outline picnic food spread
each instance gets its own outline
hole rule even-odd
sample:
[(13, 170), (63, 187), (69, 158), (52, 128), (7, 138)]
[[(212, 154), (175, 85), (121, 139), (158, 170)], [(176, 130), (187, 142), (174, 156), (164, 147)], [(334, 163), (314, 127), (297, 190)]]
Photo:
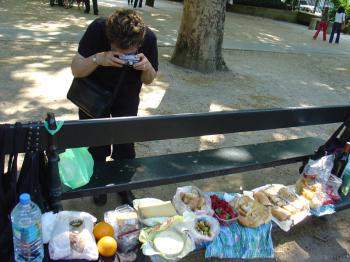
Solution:
[[(141, 248), (143, 254), (152, 258), (160, 257), (166, 260), (179, 260), (196, 249), (206, 249), (206, 257), (235, 258), (273, 258), (273, 247), (271, 233), (272, 223), (276, 223), (282, 230), (287, 231), (308, 216), (313, 215), (319, 216), (335, 212), (333, 203), (341, 198), (338, 192), (341, 191), (341, 179), (331, 174), (332, 166), (328, 164), (333, 161), (332, 156), (325, 156), (317, 160), (310, 160), (299, 177), (293, 185), (269, 184), (241, 193), (205, 192), (194, 186), (178, 187), (172, 199), (164, 201), (159, 199), (151, 198), (134, 199), (133, 206), (127, 205), (118, 206), (114, 209), (105, 212), (103, 221), (97, 222), (95, 217), (88, 213), (75, 211), (64, 211), (50, 215), (50, 221), (41, 221), (44, 226), (53, 230), (43, 230), (43, 239), (48, 243), (50, 259), (78, 259), (97, 260), (99, 256), (106, 257), (136, 255), (136, 251)], [(349, 172), (350, 167), (344, 166), (344, 172)], [(42, 219), (49, 216), (43, 214)]]

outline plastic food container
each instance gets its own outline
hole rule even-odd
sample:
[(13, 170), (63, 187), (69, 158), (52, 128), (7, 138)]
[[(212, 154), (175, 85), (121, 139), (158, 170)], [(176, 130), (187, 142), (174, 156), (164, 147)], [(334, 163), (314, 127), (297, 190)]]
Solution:
[(218, 214), (214, 214), (214, 217), (219, 221), (220, 225), (227, 226), (228, 226), (232, 224), (237, 221), (238, 217), (239, 216), (237, 216), (233, 218), (228, 220), (224, 220), (220, 218), (218, 218), (220, 217), (216, 215)]

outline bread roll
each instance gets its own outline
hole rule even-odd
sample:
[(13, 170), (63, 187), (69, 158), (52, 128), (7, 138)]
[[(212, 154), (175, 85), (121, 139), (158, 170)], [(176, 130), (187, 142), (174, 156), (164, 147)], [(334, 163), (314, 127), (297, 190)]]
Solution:
[(265, 206), (271, 206), (272, 204), (268, 198), (265, 193), (258, 191), (260, 192), (255, 192), (254, 195), (254, 199), (257, 201), (261, 204)]
[(291, 213), (284, 209), (280, 207), (273, 207), (271, 210), (272, 215), (276, 218), (281, 221), (284, 221), (290, 218), (291, 214)]
[(257, 227), (261, 225), (270, 221), (271, 219), (271, 214), (270, 209), (266, 207), (258, 202), (246, 196), (245, 196), (238, 198), (236, 202), (235, 200), (235, 205), (239, 211), (239, 213), (238, 220), (241, 225), (248, 227)]

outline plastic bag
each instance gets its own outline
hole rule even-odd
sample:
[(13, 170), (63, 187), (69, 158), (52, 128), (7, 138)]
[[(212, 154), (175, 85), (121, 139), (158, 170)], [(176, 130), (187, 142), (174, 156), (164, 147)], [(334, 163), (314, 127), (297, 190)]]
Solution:
[(66, 149), (64, 153), (59, 154), (60, 160), (58, 164), (60, 176), (62, 183), (69, 187), (73, 189), (86, 185), (89, 181), (93, 173), (94, 161), (90, 153), (89, 152), (87, 147), (83, 147), (77, 148)]
[(321, 183), (325, 185), (328, 180), (333, 166), (334, 159), (335, 157), (333, 153), (332, 155), (328, 155), (316, 160), (314, 160), (310, 159), (304, 169), (302, 175), (306, 178), (311, 179), (315, 179)]
[(138, 239), (140, 231), (139, 229), (140, 227), (136, 211), (128, 205), (123, 205), (118, 207), (113, 211), (107, 211), (104, 215), (104, 221), (112, 225), (114, 229), (114, 236), (118, 243), (118, 248), (119, 252), (125, 253), (130, 251), (134, 249), (138, 244)]
[(52, 234), (53, 231), (56, 225), (57, 220), (58, 216), (58, 213), (53, 213), (51, 210), (50, 212), (43, 213), (41, 218), (42, 222), (42, 227), (44, 230), (42, 231), (42, 235), (43, 243), (46, 244), (50, 241)]
[(194, 186), (186, 186), (177, 188), (176, 193), (173, 198), (173, 203), (176, 209), (179, 214), (183, 214), (185, 211), (197, 213), (195, 214), (199, 215), (206, 215), (213, 216), (214, 212), (211, 207), (211, 201), (209, 196), (204, 195), (201, 190)]
[(49, 252), (50, 258), (54, 260), (63, 259), (65, 260), (70, 259), (79, 259), (98, 260), (98, 252), (94, 237), (92, 233), (94, 224), (96, 222), (96, 218), (86, 212), (68, 211), (63, 211), (58, 213), (57, 222), (49, 242)]
[[(206, 215), (201, 215), (195, 216), (194, 213), (185, 212), (183, 216), (184, 216), (185, 221), (189, 221), (189, 231), (191, 235), (197, 246), (202, 247), (207, 242), (213, 241), (218, 235), (220, 231), (220, 225), (219, 223), (214, 217)], [(208, 234), (204, 233), (203, 235), (203, 228), (204, 226), (206, 232), (208, 232)], [(209, 231), (206, 231), (207, 227)], [(192, 218), (189, 217), (192, 215)]]
[[(143, 243), (141, 248), (144, 255), (153, 257), (160, 256), (167, 260), (179, 260), (187, 255), (195, 249), (195, 243), (190, 234), (187, 233), (188, 229), (188, 224), (184, 222), (184, 217), (176, 215), (170, 218), (164, 223), (160, 225), (150, 228), (142, 228), (139, 238), (139, 242)], [(166, 251), (157, 249), (157, 246), (155, 242), (157, 237), (159, 237), (160, 234), (169, 233), (173, 235), (174, 234), (179, 236), (183, 241), (183, 246), (180, 252), (175, 254), (168, 254)]]
[(325, 191), (332, 199), (332, 200), (336, 201), (340, 200), (340, 196), (338, 192), (339, 189), (342, 184), (342, 180), (339, 178), (331, 174), (328, 181), (327, 182), (325, 186)]

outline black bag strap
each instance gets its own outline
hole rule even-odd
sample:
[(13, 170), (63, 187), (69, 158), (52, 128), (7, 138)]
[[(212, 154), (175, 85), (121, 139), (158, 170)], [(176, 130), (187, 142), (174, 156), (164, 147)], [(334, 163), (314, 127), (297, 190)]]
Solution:
[[(10, 126), (6, 124), (4, 125), (0, 125), (0, 206), (2, 207), (6, 207), (7, 205), (5, 199), (3, 184), (4, 171), (5, 163), (5, 145), (6, 133), (9, 127)], [(1, 210), (1, 212), (5, 212), (8, 210)]]

